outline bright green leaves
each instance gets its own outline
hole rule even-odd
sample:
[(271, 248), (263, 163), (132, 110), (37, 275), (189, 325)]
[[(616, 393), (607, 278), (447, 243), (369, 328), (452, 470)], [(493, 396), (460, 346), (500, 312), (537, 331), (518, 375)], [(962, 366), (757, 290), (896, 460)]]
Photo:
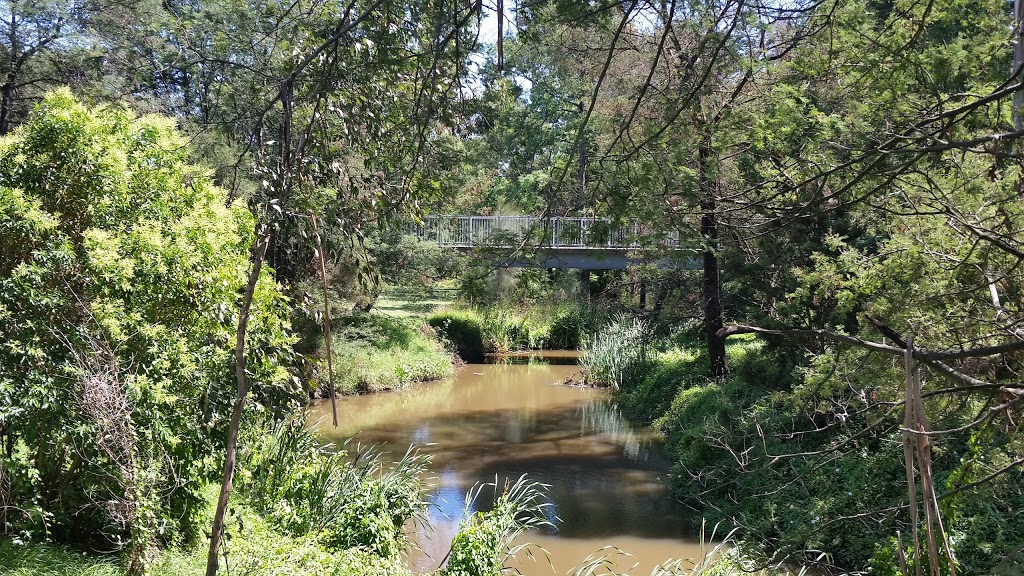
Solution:
[[(198, 489), (208, 473), (233, 396), (232, 358), (238, 294), (248, 273), (253, 217), (240, 205), (225, 207), (225, 194), (186, 161), (187, 146), (168, 119), (134, 117), (122, 109), (86, 108), (64, 90), (47, 96), (24, 127), (0, 144), (0, 309), (3, 319), (0, 329), (0, 437), (15, 450), (1, 462), (14, 478), (12, 490), (16, 502), (33, 502), (50, 519), (47, 534), (74, 533), (79, 541), (90, 539), (103, 546), (148, 546), (158, 538), (167, 542), (196, 533), (193, 523)], [(279, 405), (295, 399), (294, 380), (285, 368), (291, 343), (285, 300), (267, 272), (257, 286), (249, 332), (248, 366), (262, 401)], [(26, 536), (39, 537), (37, 517), (13, 518)], [(137, 512), (111, 514), (110, 494), (117, 495), (116, 506)]]

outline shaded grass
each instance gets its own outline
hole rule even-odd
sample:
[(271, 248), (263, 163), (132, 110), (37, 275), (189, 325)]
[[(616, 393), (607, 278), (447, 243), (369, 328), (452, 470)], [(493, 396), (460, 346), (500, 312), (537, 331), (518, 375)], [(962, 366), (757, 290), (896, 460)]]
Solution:
[(26, 545), (15, 545), (9, 541), (0, 541), (0, 574), (10, 576), (118, 576), (123, 572), (114, 558), (96, 558), (63, 546), (33, 543)]
[(436, 312), (428, 317), (427, 322), (449, 342), (454, 352), (464, 361), (477, 363), (483, 361), (485, 353), (483, 318), (479, 313), (471, 309), (450, 308)]
[(389, 316), (400, 318), (418, 317), (419, 318), (428, 316), (434, 309), (452, 304), (452, 300), (443, 298), (403, 299), (398, 297), (388, 296), (383, 296), (375, 303), (374, 308), (378, 311)]

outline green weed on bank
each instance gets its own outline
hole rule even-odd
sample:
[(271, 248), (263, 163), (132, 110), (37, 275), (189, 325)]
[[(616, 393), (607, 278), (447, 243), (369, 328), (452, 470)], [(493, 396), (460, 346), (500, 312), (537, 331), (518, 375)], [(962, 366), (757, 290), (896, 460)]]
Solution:
[[(339, 394), (382, 391), (403, 388), (414, 382), (435, 380), (454, 376), (453, 356), (438, 339), (437, 333), (428, 325), (414, 318), (394, 318), (378, 314), (358, 314), (340, 320), (333, 334), (334, 386)], [(315, 377), (316, 388), (325, 393), (328, 385), (327, 362), (323, 362)], [(326, 347), (322, 343), (317, 355), (326, 358)]]
[(436, 311), (427, 318), (428, 323), (447, 339), (461, 358), (468, 362), (480, 362), (488, 354), (500, 355), (523, 350), (550, 350), (577, 349), (584, 345), (588, 334), (596, 325), (601, 313), (577, 304), (560, 304), (522, 308), (499, 305), (470, 308), (453, 306)]
[[(230, 538), (223, 547), (227, 555), (221, 558), (220, 573), (253, 576), (306, 576), (312, 574), (339, 576), (407, 576), (411, 574), (400, 558), (379, 556), (364, 548), (328, 549), (311, 536), (296, 537), (277, 530), (245, 504), (234, 499), (229, 530)], [(21, 545), (0, 541), (0, 574), (7, 576), (122, 576), (126, 573), (118, 556), (100, 556), (56, 544), (35, 542)], [(206, 547), (204, 541), (186, 550), (171, 549), (160, 551), (153, 560), (149, 573), (153, 576), (194, 576), (205, 573)]]

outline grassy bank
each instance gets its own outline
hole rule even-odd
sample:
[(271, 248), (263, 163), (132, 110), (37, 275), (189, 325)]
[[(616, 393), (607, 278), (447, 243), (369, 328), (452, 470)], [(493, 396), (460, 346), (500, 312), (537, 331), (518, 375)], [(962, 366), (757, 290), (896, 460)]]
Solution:
[[(664, 436), (673, 465), (671, 487), (673, 495), (701, 512), (709, 522), (735, 526), (745, 553), (791, 558), (826, 575), (861, 571), (890, 576), (900, 575), (897, 533), (903, 534), (903, 557), (911, 557), (910, 526), (904, 511), (908, 497), (900, 427), (902, 415), (900, 365), (873, 365), (855, 356), (848, 365), (808, 365), (806, 350), (747, 336), (731, 338), (727, 347), (730, 375), (722, 380), (709, 379), (709, 363), (699, 342), (647, 341), (645, 355), (627, 354), (638, 348), (627, 325), (601, 330), (607, 340), (584, 351), (584, 370), (596, 381), (616, 386), (619, 406), (632, 421), (652, 426)], [(959, 574), (1017, 574), (1024, 568), (1011, 554), (1020, 549), (1024, 527), (1022, 483), (1024, 476), (1018, 469), (989, 484), (975, 480), (1009, 463), (1015, 446), (1006, 431), (992, 430), (959, 438), (943, 434), (934, 441), (933, 473)], [(979, 404), (932, 421), (935, 430), (956, 430), (985, 407)]]
[(469, 362), (479, 362), (488, 354), (501, 355), (516, 351), (550, 349), (575, 349), (580, 347), (591, 330), (596, 327), (601, 314), (582, 306), (574, 304), (561, 304), (524, 307), (497, 306), (479, 307), (449, 306), (436, 311), (427, 317), (427, 322), (450, 342), (461, 358)]
[[(351, 455), (333, 445), (322, 445), (305, 427), (302, 418), (248, 427), (243, 437), (238, 465), (239, 471), (228, 519), (218, 574), (245, 574), (249, 576), (302, 576), (321, 573), (336, 576), (410, 576), (401, 554), (408, 545), (403, 527), (410, 519), (421, 518), (427, 507), (421, 482), (429, 459), (411, 450), (395, 462), (387, 462), (374, 449)], [(452, 565), (438, 574), (444, 576), (495, 576), (494, 566), (501, 566), (510, 552), (512, 537), (540, 521), (543, 498), (538, 484), (522, 481), (505, 487), (498, 501), (505, 504), (486, 514), (467, 515), (467, 521), (452, 542)], [(115, 555), (102, 555), (44, 541), (13, 541), (0, 541), (0, 574), (7, 576), (119, 576), (126, 573), (125, 560)], [(199, 539), (193, 543), (151, 548), (145, 572), (154, 576), (192, 576), (205, 572), (207, 540)], [(199, 525), (210, 526), (219, 486), (210, 484), (203, 492), (204, 500)]]
[[(238, 460), (238, 474), (228, 518), (219, 573), (258, 576), (296, 576), (314, 574), (330, 574), (338, 576), (403, 576), (409, 574), (399, 554), (405, 545), (403, 523), (423, 512), (420, 478), (428, 460), (411, 452), (396, 464), (386, 463), (377, 452), (350, 454), (319, 442), (305, 427), (302, 418), (275, 423), (248, 425), (244, 433)], [(0, 543), (0, 574), (15, 576), (112, 576), (126, 574), (123, 557), (98, 555), (43, 541), (22, 543), (16, 540)], [(205, 572), (208, 540), (202, 538), (161, 547), (150, 545), (146, 570), (154, 576), (193, 576)], [(197, 524), (211, 526), (219, 485), (210, 484), (201, 492), (203, 500)]]
[[(453, 355), (439, 339), (435, 329), (416, 317), (395, 317), (374, 313), (362, 313), (339, 319), (332, 335), (332, 345), (335, 389), (340, 394), (374, 392), (403, 388), (414, 382), (427, 381), (450, 377), (454, 374)], [(322, 394), (326, 394), (328, 383), (326, 362), (322, 362), (315, 375), (316, 387)], [(327, 350), (321, 338), (316, 355), (320, 358), (326, 358)]]
[[(400, 554), (408, 545), (403, 527), (410, 518), (421, 518), (426, 508), (421, 481), (428, 459), (410, 451), (397, 462), (384, 464), (379, 453), (371, 451), (351, 456), (333, 447), (320, 445), (298, 419), (249, 429), (239, 461), (240, 472), (230, 511), (218, 574), (244, 574), (248, 576), (299, 576), (326, 574), (334, 576), (411, 576)], [(544, 487), (523, 477), (518, 480), (478, 486), (473, 493), (494, 490), (496, 506), (486, 512), (469, 513), (452, 541), (448, 564), (435, 572), (436, 576), (499, 576), (506, 561), (520, 549), (511, 542), (527, 528), (546, 524)], [(7, 576), (120, 576), (126, 574), (123, 557), (87, 552), (48, 542), (0, 541), (0, 574)], [(205, 573), (207, 541), (201, 540), (185, 546), (151, 550), (144, 573), (154, 576), (192, 576)], [(205, 492), (201, 524), (210, 525), (219, 487), (211, 484)]]

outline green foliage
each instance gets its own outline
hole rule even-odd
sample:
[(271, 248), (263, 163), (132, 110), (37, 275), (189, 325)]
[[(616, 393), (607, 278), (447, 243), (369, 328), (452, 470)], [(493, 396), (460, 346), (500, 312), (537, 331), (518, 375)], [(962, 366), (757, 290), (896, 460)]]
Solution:
[[(527, 480), (524, 474), (514, 483), (506, 479), (499, 496), (498, 483), (479, 485), (467, 496), (466, 513), (452, 544), (447, 564), (440, 570), (439, 576), (499, 576), (503, 574), (506, 560), (522, 550), (523, 546), (513, 546), (512, 541), (526, 529), (550, 525), (543, 512), (550, 505), (544, 501), (544, 485)], [(494, 507), (486, 512), (469, 513), (480, 492), (490, 485), (494, 490)]]
[(484, 358), (485, 349), (483, 331), (483, 318), (472, 310), (448, 308), (431, 314), (428, 318), (428, 323), (451, 344), (454, 350), (463, 361), (470, 362), (481, 362)]
[(109, 559), (91, 557), (85, 553), (54, 545), (35, 544), (27, 545), (16, 545), (8, 541), (0, 540), (0, 570), (6, 576), (121, 576), (123, 572), (116, 562)]
[(615, 320), (600, 330), (589, 339), (581, 355), (580, 362), (584, 368), (587, 381), (593, 384), (608, 386), (618, 389), (641, 378), (650, 368), (651, 353), (649, 328), (645, 321), (635, 318), (631, 319), (623, 316)]
[[(665, 436), (674, 464), (672, 487), (673, 495), (703, 509), (709, 521), (738, 522), (742, 549), (780, 557), (791, 555), (809, 564), (820, 560), (817, 550), (828, 551), (829, 566), (869, 566), (878, 574), (897, 576), (895, 530), (903, 531), (906, 556), (910, 555), (906, 518), (877, 512), (901, 506), (906, 500), (906, 481), (899, 430), (902, 414), (898, 409), (886, 415), (851, 409), (851, 402), (870, 401), (870, 393), (832, 385), (823, 375), (851, 369), (877, 383), (881, 371), (854, 353), (849, 367), (844, 355), (795, 371), (795, 359), (787, 348), (746, 337), (731, 339), (727, 349), (732, 375), (720, 383), (707, 378), (707, 359), (690, 348), (657, 353), (643, 377), (625, 381), (617, 396), (629, 417), (651, 424)], [(1019, 546), (1020, 519), (1012, 511), (1021, 506), (1020, 472), (1012, 471), (979, 489), (955, 491), (1010, 463), (1017, 441), (1011, 433), (991, 431), (973, 434), (968, 444), (948, 440), (935, 447), (933, 463), (937, 485), (954, 496), (940, 500), (961, 571), (976, 574), (975, 566), (987, 566)], [(981, 407), (977, 404), (934, 425), (953, 429)], [(879, 514), (871, 531), (846, 516)], [(1009, 574), (1019, 564), (1008, 563)]]
[[(414, 382), (428, 381), (450, 377), (455, 373), (451, 354), (438, 339), (437, 334), (431, 326), (413, 318), (394, 318), (379, 314), (358, 313), (338, 320), (332, 332), (336, 391), (340, 393), (373, 392), (403, 388)], [(316, 385), (320, 391), (326, 393), (328, 382), (326, 362), (321, 362), (315, 377)], [(318, 351), (320, 357), (326, 357), (326, 346), (321, 345)]]
[(547, 347), (551, 349), (577, 349), (581, 347), (590, 331), (594, 315), (590, 313), (581, 306), (576, 305), (563, 307), (557, 310), (553, 316), (549, 330)]
[[(228, 536), (223, 552), (227, 554), (220, 573), (256, 576), (305, 576), (311, 574), (327, 574), (335, 576), (406, 576), (410, 574), (401, 558), (380, 556), (363, 547), (339, 549), (323, 545), (314, 534), (298, 536), (282, 530), (273, 522), (256, 513), (248, 503), (236, 500), (232, 505), (227, 531)], [(0, 572), (6, 576), (121, 576), (125, 573), (116, 557), (96, 555), (53, 544), (33, 543), (16, 545), (0, 540)], [(194, 576), (205, 571), (207, 547), (203, 541), (191, 546), (164, 550), (151, 562), (150, 573), (154, 576)], [(210, 485), (205, 492), (203, 519), (208, 525), (216, 502), (216, 486)]]
[(501, 355), (516, 351), (546, 349), (574, 349), (580, 346), (589, 330), (599, 316), (578, 305), (535, 306), (514, 308), (504, 305), (494, 305), (471, 308), (449, 307), (435, 312), (428, 317), (428, 322), (444, 336), (463, 360), (470, 362), (481, 362), (486, 354)]
[[(24, 540), (49, 538), (95, 544), (98, 549), (125, 548), (133, 571), (141, 570), (154, 543), (194, 539), (198, 533), (199, 488), (215, 467), (234, 393), (232, 358), (238, 294), (248, 274), (253, 218), (242, 205), (226, 206), (225, 193), (211, 184), (203, 172), (187, 163), (187, 145), (168, 119), (135, 117), (118, 108), (86, 109), (65, 90), (50, 94), (37, 107), (27, 124), (0, 142), (0, 339), (0, 436), (6, 448), (0, 456), (15, 507), (2, 512), (0, 530)], [(286, 406), (297, 398), (296, 378), (285, 369), (291, 344), (284, 299), (266, 272), (257, 285), (249, 328), (248, 371), (254, 383), (255, 405)]]
[(543, 327), (536, 327), (530, 324), (524, 316), (515, 309), (499, 306), (485, 309), (483, 325), (484, 345), (488, 352), (500, 355), (510, 352), (544, 347), (547, 339), (547, 334)]
[(699, 355), (691, 348), (686, 350), (673, 349), (655, 354), (650, 369), (639, 379), (629, 380), (623, 383), (618, 392), (617, 399), (625, 414), (632, 420), (649, 424), (667, 412), (681, 389), (687, 389), (706, 383), (708, 370), (706, 357)]
[(416, 454), (411, 448), (396, 464), (385, 466), (380, 453), (370, 449), (351, 456), (333, 446), (320, 444), (300, 417), (266, 426), (256, 426), (249, 430), (241, 460), (240, 487), (256, 510), (282, 531), (297, 537), (311, 536), (330, 549), (361, 547), (373, 555), (387, 559), (396, 559), (404, 544), (403, 523), (423, 513), (424, 505), (420, 497), (420, 480), (429, 458)]
[(435, 242), (422, 241), (413, 234), (400, 234), (397, 227), (380, 232), (375, 236), (369, 248), (384, 282), (391, 286), (406, 286), (426, 289), (434, 285), (438, 280), (457, 277), (465, 265), (465, 258), (457, 251), (443, 248)]

